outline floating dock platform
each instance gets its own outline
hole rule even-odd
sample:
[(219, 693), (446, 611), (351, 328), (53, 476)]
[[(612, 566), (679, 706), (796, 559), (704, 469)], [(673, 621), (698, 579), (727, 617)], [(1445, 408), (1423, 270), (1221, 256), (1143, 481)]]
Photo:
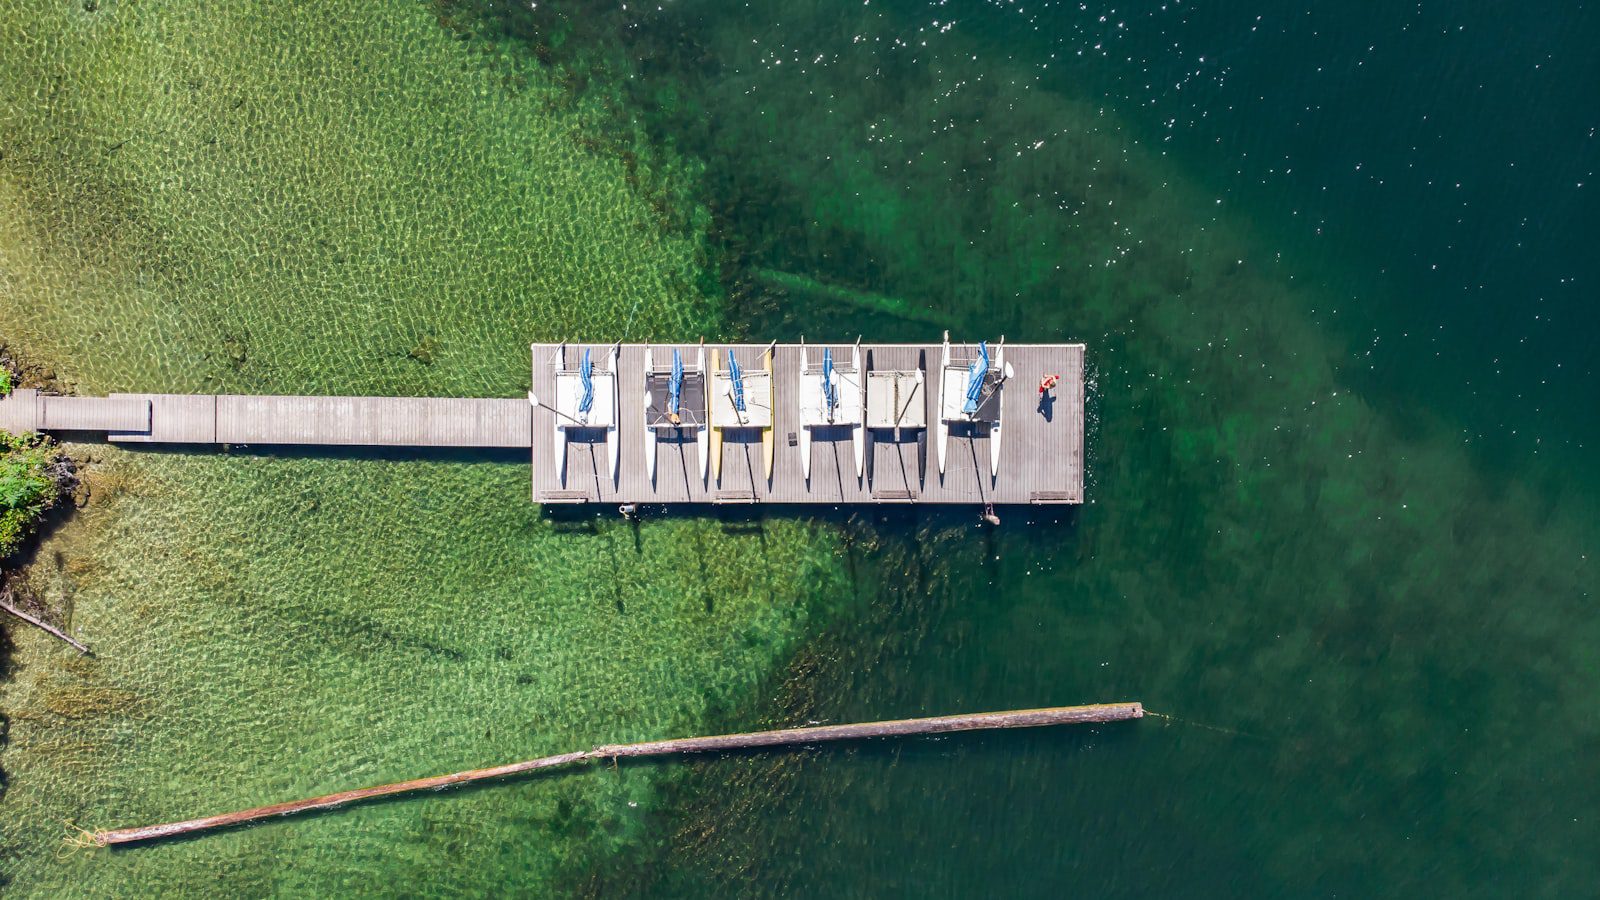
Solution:
[[(21, 389), (0, 400), (0, 430), (47, 431), (75, 439), (100, 436), (124, 444), (375, 446), (528, 449), (532, 466), (531, 498), (537, 503), (1076, 504), (1084, 499), (1084, 346), (1080, 344), (999, 344), (991, 346), (936, 344), (532, 344), (531, 390), (526, 398), (440, 398), (144, 394), (74, 397)], [(1038, 388), (1047, 375), (1057, 379), (1048, 394)]]
[[(1013, 374), (983, 397), (983, 407), (1002, 422), (998, 462), (992, 462), (993, 428), (981, 423), (951, 425), (942, 473), (937, 460), (937, 431), (949, 409), (941, 401), (943, 345), (860, 344), (864, 372), (840, 375), (842, 390), (864, 390), (865, 424), (812, 427), (809, 479), (802, 458), (803, 411), (802, 376), (824, 348), (841, 367), (851, 362), (855, 344), (705, 344), (709, 372), (698, 383), (693, 369), (701, 344), (532, 345), (532, 497), (536, 502), (638, 504), (711, 503), (862, 504), (889, 503), (982, 504), (1081, 504), (1084, 494), (1084, 346), (1080, 344), (1003, 344), (1004, 361)], [(692, 433), (645, 439), (646, 421), (660, 422), (659, 397), (649, 396), (645, 363), (648, 347), (656, 374), (671, 364), (674, 349), (690, 368), (685, 397), (709, 395), (709, 410), (693, 409), (694, 424), (709, 416), (713, 430), (728, 413), (727, 360), (731, 349), (745, 376), (748, 427), (723, 428), (706, 477), (701, 476), (699, 437)], [(570, 427), (561, 441), (554, 425), (565, 415), (554, 401), (557, 371), (568, 371), (579, 347), (589, 347), (596, 361), (617, 346), (618, 423), (614, 434)], [(864, 465), (858, 477), (854, 446), (857, 431), (865, 431)], [(608, 468), (611, 434), (621, 440), (615, 476)], [(1042, 399), (1037, 387), (1046, 375), (1059, 376), (1054, 389)], [(958, 360), (971, 361), (976, 345), (951, 345)], [(766, 467), (764, 439), (773, 442), (770, 477)], [(772, 356), (769, 389), (762, 357), (770, 349)], [(653, 480), (647, 450), (655, 453)]]

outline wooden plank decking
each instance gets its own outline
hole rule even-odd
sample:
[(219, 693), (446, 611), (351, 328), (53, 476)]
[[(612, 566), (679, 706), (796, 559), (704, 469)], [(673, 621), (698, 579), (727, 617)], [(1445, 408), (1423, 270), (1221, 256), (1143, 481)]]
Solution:
[[(766, 478), (760, 429), (723, 431), (720, 474), (701, 480), (697, 442), (664, 435), (656, 447), (657, 471), (653, 482), (644, 456), (647, 397), (643, 344), (623, 345), (618, 363), (619, 461), (615, 482), (609, 474), (604, 429), (578, 429), (566, 447), (566, 478), (556, 455), (555, 412), (522, 399), (116, 394), (104, 398), (62, 397), (22, 389), (0, 400), (0, 429), (11, 431), (100, 431), (118, 443), (528, 448), (532, 464), (532, 498), (539, 503), (950, 503), (973, 504), (1082, 503), (1084, 478), (1084, 346), (1006, 344), (1005, 359), (1016, 374), (996, 395), (1005, 428), (997, 477), (991, 477), (989, 437), (984, 427), (950, 434), (944, 474), (939, 471), (934, 439), (939, 420), (940, 345), (863, 345), (867, 372), (923, 370), (921, 397), (911, 394), (929, 428), (905, 430), (897, 442), (888, 431), (871, 430), (863, 477), (857, 477), (850, 425), (814, 429), (809, 480), (804, 475), (800, 453), (801, 345), (776, 345), (772, 381), (775, 454), (771, 479)], [(533, 344), (532, 393), (554, 401), (557, 344)], [(746, 372), (759, 376), (765, 344), (706, 346), (723, 365), (732, 346)], [(675, 346), (692, 368), (697, 345), (654, 345), (657, 369), (668, 367)], [(1061, 376), (1051, 404), (1041, 406), (1035, 386), (1046, 373)], [(835, 363), (848, 365), (850, 346), (833, 344)], [(953, 348), (970, 357), (974, 347)], [(763, 408), (767, 398), (751, 396)], [(807, 345), (817, 355), (823, 345)]]
[(103, 432), (114, 442), (198, 444), (384, 446), (482, 448), (529, 448), (530, 407), (525, 398), (433, 398), (138, 394), (113, 394), (107, 398), (62, 397), (21, 390), (0, 401), (0, 427), (12, 432), (74, 430)]
[(520, 448), (529, 447), (529, 408), (525, 399), (346, 397), (214, 395), (112, 395), (148, 400), (152, 409), (151, 426), (143, 432), (112, 432), (109, 439), (124, 442), (209, 443), (240, 445), (301, 445)]
[[(1083, 500), (1084, 345), (1007, 345), (1004, 358), (1015, 370), (1015, 378), (1001, 391), (1004, 436), (998, 477), (990, 478), (989, 437), (983, 433), (949, 437), (944, 476), (938, 470), (932, 427), (895, 444), (878, 430), (869, 445), (864, 478), (857, 479), (849, 427), (822, 430), (813, 441), (811, 479), (804, 478), (798, 437), (800, 345), (778, 345), (774, 365), (776, 455), (771, 481), (765, 477), (759, 429), (725, 433), (720, 478), (700, 479), (695, 442), (658, 442), (656, 482), (649, 479), (643, 432), (647, 403), (643, 370), (644, 345), (623, 345), (619, 364), (621, 461), (615, 485), (607, 474), (606, 451), (600, 432), (567, 445), (567, 477), (562, 480), (555, 452), (554, 411), (535, 407), (532, 428), (533, 499), (538, 502), (662, 503), (796, 503), (819, 504), (903, 502), (980, 504), (1079, 503)], [(930, 426), (937, 426), (940, 345), (864, 345), (868, 371), (922, 369), (927, 373), (923, 401)], [(555, 345), (532, 345), (534, 395), (553, 397)], [(754, 362), (765, 345), (720, 345), (706, 345), (722, 361), (733, 346), (747, 372), (758, 367)], [(1039, 405), (1036, 386), (1045, 373), (1062, 376), (1048, 411)], [(670, 358), (674, 346), (693, 361), (695, 345), (657, 345), (656, 359)], [(849, 345), (832, 344), (835, 360), (849, 360)]]
[(83, 397), (42, 394), (35, 390), (21, 388), (0, 403), (0, 428), (16, 433), (30, 431), (83, 431), (148, 430), (152, 408), (148, 401), (134, 397)]

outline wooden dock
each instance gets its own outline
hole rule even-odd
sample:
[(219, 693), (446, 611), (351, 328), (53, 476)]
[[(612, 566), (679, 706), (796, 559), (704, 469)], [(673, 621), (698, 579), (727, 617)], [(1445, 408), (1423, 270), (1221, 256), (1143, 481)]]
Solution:
[[(756, 503), (859, 504), (863, 503), (1010, 504), (1082, 503), (1084, 476), (1084, 345), (1005, 345), (1005, 358), (1016, 374), (996, 396), (1005, 428), (997, 476), (991, 477), (989, 436), (982, 428), (949, 436), (944, 474), (939, 473), (934, 442), (940, 414), (938, 385), (941, 345), (863, 345), (867, 372), (923, 370), (926, 380), (918, 398), (926, 428), (903, 431), (897, 442), (889, 431), (872, 429), (862, 478), (857, 478), (849, 429), (823, 430), (812, 443), (810, 480), (803, 475), (799, 436), (801, 345), (780, 343), (775, 348), (772, 420), (776, 446), (772, 477), (766, 478), (759, 428), (725, 434), (721, 449), (720, 474), (701, 480), (694, 441), (658, 441), (655, 482), (650, 480), (642, 434), (647, 411), (643, 344), (622, 344), (618, 367), (621, 456), (615, 480), (608, 476), (604, 438), (568, 442), (563, 479), (554, 430), (557, 413), (546, 407), (535, 407), (532, 432), (533, 500), (542, 503)], [(553, 397), (556, 368), (552, 361), (560, 345), (534, 344), (531, 391), (536, 398)], [(732, 348), (749, 374), (766, 344), (707, 344), (707, 355), (722, 360)], [(676, 348), (685, 360), (693, 360), (699, 345), (652, 344), (657, 368)], [(1036, 387), (1046, 373), (1061, 376), (1050, 402), (1042, 405)], [(850, 345), (828, 344), (837, 359), (849, 359)], [(611, 345), (586, 345), (598, 353)], [(825, 345), (805, 345), (816, 352)]]
[[(683, 431), (663, 427), (663, 374), (675, 348), (693, 368), (700, 344), (651, 344), (654, 375), (645, 376), (646, 344), (534, 344), (529, 397), (512, 399), (136, 394), (68, 398), (20, 388), (0, 401), (0, 430), (56, 432), (79, 438), (99, 434), (119, 443), (477, 448), (528, 449), (532, 464), (531, 498), (538, 503), (1039, 504), (1082, 503), (1084, 494), (1084, 346), (1080, 344), (1006, 344), (1003, 358), (1012, 378), (986, 381), (981, 414), (998, 414), (1003, 425), (998, 454), (991, 460), (992, 429), (984, 423), (952, 425), (941, 474), (936, 449), (938, 423), (961, 405), (959, 397), (941, 401), (940, 383), (962, 381), (962, 372), (941, 372), (941, 345), (827, 344), (846, 390), (863, 394), (837, 406), (866, 423), (810, 427), (810, 476), (804, 473), (802, 419), (819, 415), (818, 362), (825, 345), (773, 344), (770, 377), (763, 356), (769, 344), (704, 344), (709, 370), (683, 392)], [(594, 412), (611, 424), (592, 428), (555, 409), (575, 402), (576, 367), (585, 347), (594, 359), (593, 379), (606, 393)], [(749, 385), (746, 411), (734, 411), (726, 362), (732, 350)], [(654, 478), (647, 462), (646, 422), (656, 425)], [(1060, 376), (1057, 386), (1043, 403), (1036, 387), (1046, 374)], [(708, 475), (702, 476), (700, 442), (715, 448)], [(865, 436), (860, 477), (856, 460), (856, 434)], [(976, 347), (951, 345), (959, 359), (972, 358)], [(850, 371), (858, 351), (864, 372)], [(771, 443), (770, 478), (763, 436)], [(733, 420), (749, 427), (718, 428)], [(873, 428), (893, 422), (903, 428)]]
[(20, 389), (0, 402), (0, 428), (10, 431), (103, 432), (111, 442), (174, 444), (387, 446), (477, 448), (529, 448), (530, 409), (526, 399), (427, 398), (233, 395), (115, 394), (105, 398), (53, 396)]
[(151, 415), (149, 402), (115, 397), (67, 397), (44, 394), (31, 389), (19, 389), (0, 401), (0, 429), (16, 434), (31, 431), (85, 431), (108, 432), (119, 430), (141, 431), (149, 429)]

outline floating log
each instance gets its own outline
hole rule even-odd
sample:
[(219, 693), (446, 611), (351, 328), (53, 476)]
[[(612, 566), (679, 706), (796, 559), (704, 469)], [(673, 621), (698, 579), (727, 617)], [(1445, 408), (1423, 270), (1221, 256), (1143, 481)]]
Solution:
[(91, 652), (89, 648), (57, 628), (35, 617), (16, 608), (6, 601), (0, 601), (0, 609), (26, 622), (67, 643), (76, 649), (83, 655), (89, 655)]
[(98, 846), (122, 845), (235, 826), (264, 819), (335, 808), (370, 799), (505, 778), (539, 770), (595, 760), (713, 752), (810, 744), (822, 742), (992, 729), (1110, 722), (1140, 718), (1144, 713), (1141, 703), (1129, 702), (808, 727), (726, 735), (684, 738), (622, 745), (602, 745), (586, 751), (577, 751), (504, 765), (358, 789), (182, 821), (143, 827), (96, 831), (88, 836)]

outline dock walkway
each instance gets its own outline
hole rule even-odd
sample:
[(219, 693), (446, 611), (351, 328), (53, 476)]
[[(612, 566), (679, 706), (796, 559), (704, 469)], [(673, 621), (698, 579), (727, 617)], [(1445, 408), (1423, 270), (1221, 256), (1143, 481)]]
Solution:
[[(704, 347), (710, 370), (683, 393), (685, 430), (658, 429), (654, 479), (647, 462), (646, 422), (662, 425), (662, 374), (676, 347), (686, 361), (698, 360), (699, 344), (653, 344), (655, 382), (645, 376), (645, 344), (622, 344), (615, 363), (616, 406), (609, 427), (556, 429), (559, 413), (534, 399), (561, 404), (556, 375), (575, 364), (559, 359), (562, 345), (534, 344), (529, 399), (198, 395), (126, 393), (100, 397), (57, 396), (23, 388), (0, 400), (0, 428), (11, 432), (46, 431), (79, 438), (99, 434), (117, 443), (374, 446), (528, 449), (532, 465), (531, 499), (540, 503), (757, 503), (848, 504), (875, 503), (1006, 504), (1082, 503), (1084, 494), (1084, 347), (1080, 344), (1006, 344), (1003, 359), (1014, 375), (984, 398), (981, 412), (1001, 415), (1003, 439), (992, 463), (989, 426), (952, 425), (941, 474), (935, 449), (940, 417), (953, 407), (940, 402), (941, 345), (861, 345), (864, 372), (850, 372), (852, 345), (829, 344), (845, 390), (867, 389), (864, 411), (852, 401), (838, 408), (883, 425), (888, 397), (907, 404), (895, 413), (902, 430), (847, 425), (811, 427), (809, 480), (803, 471), (802, 415), (817, 416), (816, 363), (825, 345), (774, 344), (769, 399), (761, 344), (709, 344)], [(732, 349), (751, 389), (743, 428), (715, 428), (732, 414), (726, 359)], [(591, 348), (596, 383), (610, 386), (611, 344), (568, 345), (568, 351)], [(718, 449), (709, 476), (701, 477), (700, 440)], [(1061, 380), (1044, 403), (1036, 387), (1047, 373)], [(859, 478), (854, 441), (857, 432), (867, 435)], [(764, 424), (772, 446), (771, 478), (767, 477)], [(960, 358), (972, 358), (974, 346), (951, 346)], [(610, 441), (618, 451), (613, 474)], [(709, 420), (710, 432), (693, 429)]]
[[(949, 436), (944, 474), (939, 473), (934, 444), (940, 413), (938, 385), (941, 345), (863, 345), (866, 371), (924, 371), (925, 382), (919, 398), (927, 428), (911, 430), (896, 442), (887, 430), (871, 429), (863, 478), (857, 478), (849, 428), (821, 430), (813, 441), (810, 480), (804, 478), (799, 439), (801, 344), (777, 344), (773, 368), (775, 457), (771, 480), (766, 477), (759, 428), (726, 433), (721, 450), (720, 480), (714, 473), (702, 482), (694, 441), (658, 441), (655, 482), (649, 476), (642, 433), (647, 412), (643, 344), (624, 344), (618, 361), (621, 456), (615, 481), (608, 477), (604, 439), (568, 442), (564, 479), (557, 454), (554, 410), (535, 407), (532, 432), (533, 500), (543, 503), (759, 503), (848, 504), (876, 503), (1003, 504), (1082, 503), (1084, 474), (1084, 345), (1005, 345), (1005, 357), (1015, 376), (996, 396), (1005, 426), (997, 477), (990, 477), (990, 436), (981, 429)], [(553, 397), (557, 344), (533, 344), (533, 395)], [(725, 361), (731, 346), (748, 375), (766, 344), (707, 344), (707, 355)], [(677, 348), (684, 360), (694, 360), (697, 344), (652, 344), (657, 367)], [(1046, 373), (1061, 376), (1050, 402), (1042, 405), (1036, 387)], [(849, 360), (850, 344), (806, 344), (814, 354), (830, 346), (836, 360)], [(970, 357), (975, 348), (965, 345), (960, 349)], [(587, 345), (601, 351), (611, 345)]]
[(102, 431), (110, 441), (128, 443), (526, 448), (530, 446), (530, 407), (525, 399), (423, 398), (240, 395), (114, 394), (103, 398), (48, 395), (20, 389), (0, 403), (0, 428), (11, 431)]

